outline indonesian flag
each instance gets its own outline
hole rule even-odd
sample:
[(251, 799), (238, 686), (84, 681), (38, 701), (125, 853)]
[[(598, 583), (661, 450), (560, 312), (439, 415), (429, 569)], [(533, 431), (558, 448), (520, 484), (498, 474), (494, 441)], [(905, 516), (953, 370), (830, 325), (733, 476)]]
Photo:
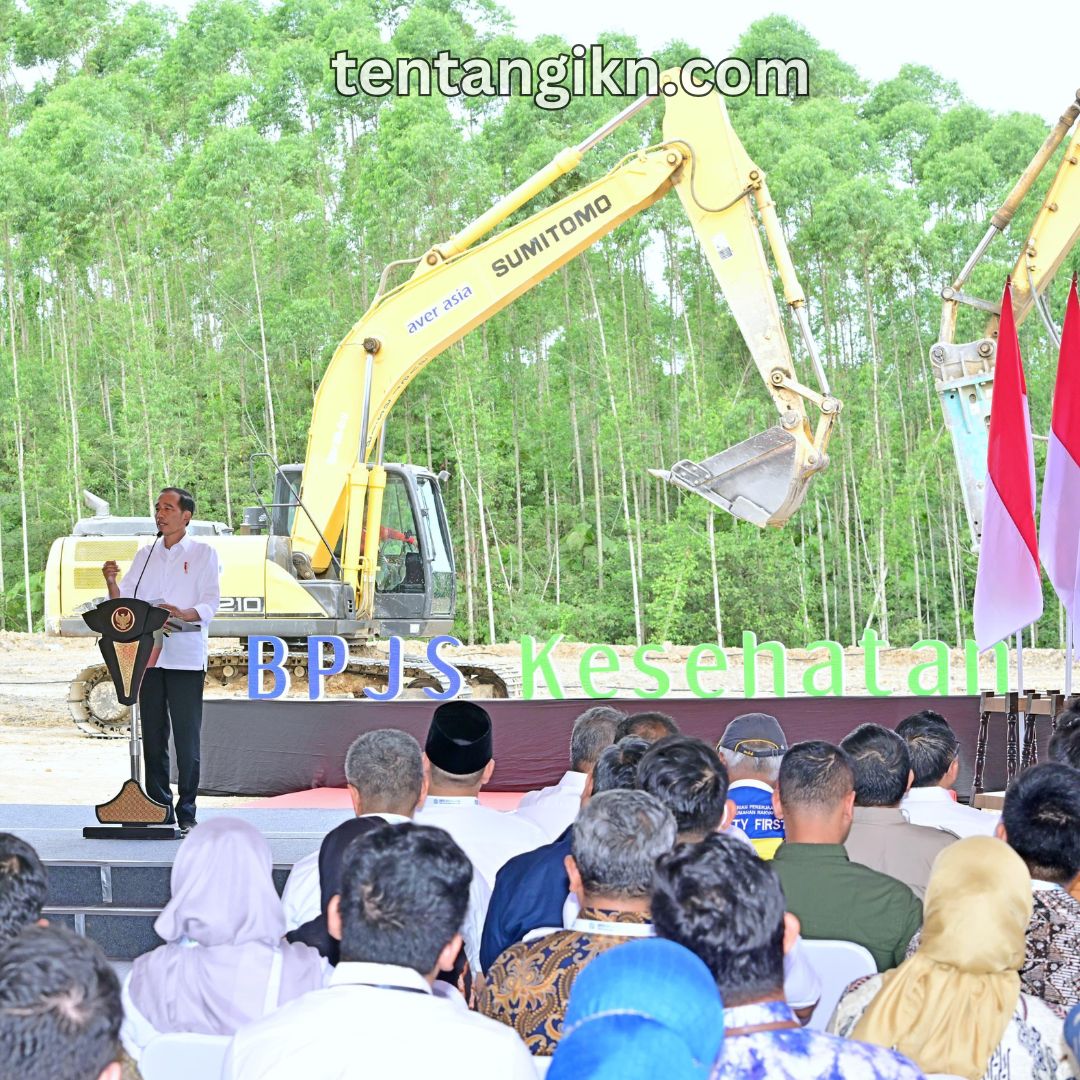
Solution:
[(988, 473), (985, 491), (983, 526), (974, 601), (974, 631), (979, 651), (986, 649), (1040, 618), (1043, 608), (1038, 547), (1034, 514), (1035, 478), (1033, 448), (1025, 382), (1012, 308), (1011, 287), (1007, 280), (1002, 298), (988, 445)]
[(1076, 580), (1080, 534), (1080, 304), (1074, 275), (1067, 304), (1057, 371), (1041, 508), (1040, 529), (1040, 550), (1050, 579), (1070, 618), (1076, 617)]

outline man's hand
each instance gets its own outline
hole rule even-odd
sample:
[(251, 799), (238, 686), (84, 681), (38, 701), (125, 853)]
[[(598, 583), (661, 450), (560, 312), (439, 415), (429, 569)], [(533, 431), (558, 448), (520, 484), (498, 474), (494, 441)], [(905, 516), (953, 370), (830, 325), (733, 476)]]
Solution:
[(113, 560), (109, 560), (103, 564), (102, 569), (103, 576), (108, 584), (114, 583), (119, 573), (119, 568), (117, 562)]
[(170, 616), (184, 622), (184, 613), (182, 609), (170, 604), (162, 602), (158, 606), (169, 612)]

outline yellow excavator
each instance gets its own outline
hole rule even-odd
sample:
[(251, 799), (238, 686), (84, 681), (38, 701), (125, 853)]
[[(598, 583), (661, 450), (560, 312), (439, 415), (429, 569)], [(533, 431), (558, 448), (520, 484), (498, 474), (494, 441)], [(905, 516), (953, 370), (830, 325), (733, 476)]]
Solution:
[[(810, 478), (828, 464), (827, 444), (841, 406), (831, 392), (809, 325), (805, 302), (765, 180), (737, 137), (720, 94), (700, 85), (686, 90), (676, 69), (662, 75), (663, 142), (629, 154), (605, 176), (489, 237), (510, 215), (580, 164), (587, 152), (653, 99), (641, 97), (576, 147), (568, 148), (464, 229), (421, 255), (409, 280), (391, 289), (387, 276), (403, 262), (388, 265), (370, 308), (337, 347), (317, 391), (304, 466), (262, 460), (275, 479), (273, 500), (245, 512), (245, 535), (219, 535), (208, 522), (199, 537), (217, 548), (223, 569), (221, 603), (210, 634), (235, 639), (263, 633), (296, 640), (315, 634), (338, 634), (356, 645), (345, 678), (385, 681), (385, 662), (361, 647), (379, 635), (427, 637), (451, 631), (457, 579), (439, 478), (423, 468), (383, 462), (386, 424), (395, 401), (429, 361), (620, 224), (676, 190), (779, 414), (778, 424), (716, 455), (651, 472), (755, 525), (782, 526), (801, 504)], [(93, 518), (79, 521), (78, 535), (55, 541), (46, 572), (46, 631), (63, 635), (87, 633), (77, 609), (101, 594), (100, 565), (112, 557), (126, 569), (141, 538), (93, 533)], [(73, 683), (70, 706), (77, 723), (91, 733), (121, 733), (127, 713), (109, 703), (105, 668), (94, 666)], [(811, 389), (797, 377), (761, 237), (762, 229), (820, 389)], [(516, 687), (513, 675), (455, 656), (472, 693), (512, 697)], [(229, 680), (246, 673), (246, 652), (235, 649), (211, 651), (209, 679)], [(420, 661), (406, 661), (406, 687), (441, 686), (439, 673)], [(290, 661), (301, 678), (306, 658)]]
[[(930, 357), (936, 385), (954, 448), (973, 545), (978, 548), (981, 536), (989, 425), (1000, 308), (999, 301), (974, 297), (964, 291), (965, 283), (995, 237), (1007, 228), (1020, 205), (1067, 136), (1070, 140), (1024, 245), (1017, 258), (1011, 275), (1014, 316), (1018, 327), (1032, 310), (1037, 310), (1053, 342), (1060, 345), (1060, 336), (1043, 295), (1080, 234), (1080, 89), (999, 207), (991, 216), (987, 230), (955, 280), (941, 291), (943, 303), (939, 339), (931, 348)], [(982, 339), (961, 343), (954, 342), (959, 307), (967, 305), (988, 315)]]

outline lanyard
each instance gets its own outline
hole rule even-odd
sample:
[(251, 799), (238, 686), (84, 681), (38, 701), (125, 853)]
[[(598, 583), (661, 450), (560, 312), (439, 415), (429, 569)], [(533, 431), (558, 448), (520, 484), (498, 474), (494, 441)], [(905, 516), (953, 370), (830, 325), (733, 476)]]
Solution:
[(652, 923), (629, 923), (602, 921), (583, 918), (576, 918), (570, 929), (581, 933), (636, 938), (644, 938), (656, 936)]
[(425, 990), (415, 987), (409, 987), (400, 985), (388, 984), (378, 984), (363, 982), (350, 984), (351, 985), (386, 990), (405, 992), (417, 994), (425, 994), (429, 996), (433, 996), (430, 991)]
[(479, 799), (474, 797), (431, 796), (428, 796), (424, 805), (479, 805)]

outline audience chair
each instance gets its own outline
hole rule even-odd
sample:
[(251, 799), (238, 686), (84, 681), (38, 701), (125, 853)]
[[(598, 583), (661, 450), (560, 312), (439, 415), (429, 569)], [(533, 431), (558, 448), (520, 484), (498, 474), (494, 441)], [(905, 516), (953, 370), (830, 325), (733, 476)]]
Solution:
[(156, 1036), (146, 1045), (138, 1064), (142, 1080), (220, 1080), (227, 1051), (232, 1040), (227, 1036), (181, 1033), (169, 1033)]
[(848, 941), (822, 939), (816, 940), (803, 938), (803, 944), (807, 960), (818, 974), (822, 987), (820, 1000), (807, 1026), (815, 1030), (824, 1031), (841, 997), (849, 984), (856, 979), (878, 973), (875, 962), (869, 951), (862, 946)]

